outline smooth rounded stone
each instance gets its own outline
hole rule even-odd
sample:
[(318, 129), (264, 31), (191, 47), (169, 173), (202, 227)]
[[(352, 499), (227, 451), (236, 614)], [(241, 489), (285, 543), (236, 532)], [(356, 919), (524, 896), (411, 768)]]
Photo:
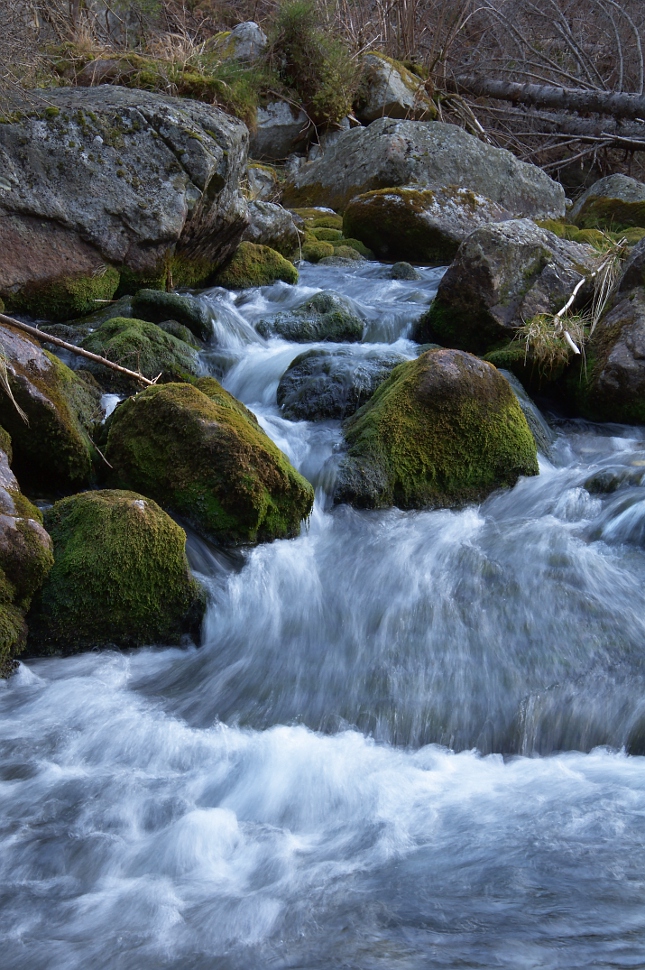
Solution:
[(131, 313), (117, 314), (121, 316), (131, 316), (156, 324), (160, 324), (171, 319), (176, 321), (189, 329), (193, 335), (201, 341), (208, 342), (213, 336), (213, 324), (209, 310), (203, 302), (191, 295), (166, 292), (157, 290), (144, 289), (138, 291), (131, 300)]
[(612, 494), (622, 488), (641, 486), (644, 472), (642, 468), (634, 469), (629, 469), (622, 466), (611, 468), (604, 468), (590, 476), (583, 484), (585, 489), (591, 494), (605, 495)]
[(569, 214), (569, 220), (584, 229), (603, 229), (617, 232), (634, 227), (645, 227), (645, 184), (622, 174), (615, 174), (603, 178), (594, 183), (575, 203)]
[(25, 648), (27, 633), (25, 615), (33, 596), (43, 582), (53, 563), (52, 541), (42, 525), (42, 514), (22, 494), (17, 480), (10, 467), (12, 453), (10, 435), (0, 427), (0, 678), (8, 676), (15, 665), (15, 657)]
[(45, 522), (53, 541), (54, 564), (29, 613), (29, 652), (34, 653), (73, 653), (98, 647), (134, 647), (150, 644), (179, 643), (184, 635), (198, 636), (206, 600), (205, 591), (191, 576), (185, 552), (186, 534), (153, 500), (131, 491), (102, 490), (77, 494), (59, 501), (45, 513)]
[(362, 96), (359, 96), (355, 113), (360, 122), (367, 124), (383, 117), (402, 119), (427, 119), (436, 117), (436, 107), (426, 93), (422, 80), (411, 72), (400, 62), (378, 52), (371, 52), (361, 57), (362, 79)]
[(257, 23), (253, 21), (248, 21), (239, 24), (232, 29), (227, 39), (227, 49), (231, 49), (231, 56), (238, 60), (250, 63), (258, 59), (268, 44), (268, 37)]
[(290, 207), (325, 205), (342, 211), (354, 196), (374, 190), (414, 184), (421, 188), (436, 189), (456, 185), (484, 196), (514, 215), (535, 218), (563, 217), (565, 210), (565, 190), (537, 167), (517, 160), (510, 152), (488, 145), (456, 126), (435, 122), (399, 121), (382, 117), (365, 128), (357, 128), (344, 132), (323, 156), (303, 166), (284, 184), (283, 203)]
[(345, 256), (339, 255), (325, 256), (318, 260), (319, 265), (324, 266), (328, 266), (343, 267), (347, 269), (355, 268), (356, 261), (363, 261), (361, 255), (354, 252), (354, 256), (343, 255)]
[(516, 397), (526, 419), (536, 444), (537, 450), (548, 458), (552, 453), (552, 446), (555, 440), (555, 434), (546, 421), (539, 409), (516, 376), (512, 372), (498, 367), (499, 373), (508, 381)]
[(363, 321), (355, 315), (351, 306), (344, 298), (332, 292), (321, 292), (294, 309), (279, 313), (272, 319), (259, 321), (256, 325), (257, 330), (263, 337), (280, 336), (287, 340), (301, 343), (322, 341), (337, 342), (357, 342), (362, 339), (364, 331)]
[(255, 244), (244, 240), (233, 256), (213, 279), (213, 284), (230, 289), (240, 289), (264, 286), (280, 281), (294, 285), (298, 282), (298, 272), (294, 265), (275, 250), (268, 246)]
[(281, 193), (276, 170), (271, 166), (250, 160), (247, 166), (247, 178), (250, 201), (277, 202)]
[(637, 287), (624, 297), (598, 322), (587, 349), (588, 367), (587, 379), (580, 397), (581, 410), (584, 415), (596, 420), (645, 424), (645, 288)]
[[(190, 346), (154, 324), (142, 320), (130, 318), (115, 318), (106, 322), (82, 340), (82, 348), (114, 362), (133, 371), (139, 372), (149, 379), (159, 378), (165, 382), (183, 380), (188, 376), (196, 376), (198, 372), (197, 352)], [(97, 379), (105, 390), (123, 390), (127, 393), (139, 390), (141, 385), (135, 380), (93, 361), (88, 361), (86, 367)]]
[(15, 400), (26, 416), (28, 423), (23, 420), (10, 398), (4, 393), (0, 395), (0, 422), (11, 436), (13, 451), (13, 467), (21, 484), (47, 494), (61, 490), (71, 490), (85, 486), (90, 480), (94, 450), (89, 434), (96, 420), (100, 418), (100, 390), (84, 380), (52, 354), (42, 349), (39, 343), (18, 329), (2, 324), (0, 328), (0, 341), (5, 358), (8, 381)]
[(284, 416), (290, 420), (307, 420), (342, 419), (352, 414), (366, 402), (397, 365), (408, 359), (394, 352), (376, 353), (369, 356), (359, 355), (343, 349), (334, 351), (312, 349), (296, 357), (281, 379), (277, 391), (277, 403), (282, 409)]
[[(421, 343), (431, 341), (482, 355), (502, 341), (511, 339), (518, 327), (538, 314), (557, 312), (566, 302), (580, 279), (594, 271), (598, 261), (598, 252), (591, 247), (561, 239), (526, 218), (484, 226), (471, 233), (461, 245), (454, 260), (442, 278), (434, 301), (415, 326), (412, 338)], [(590, 295), (584, 287), (580, 299)]]
[(192, 333), (187, 327), (175, 320), (170, 319), (162, 321), (157, 325), (161, 330), (186, 344), (190, 347), (196, 350), (201, 350), (203, 345)]
[(400, 365), (358, 412), (345, 423), (344, 430), (348, 451), (339, 466), (333, 501), (346, 502), (360, 508), (383, 508), (395, 505), (403, 509), (449, 507), (480, 500), (499, 487), (514, 485), (520, 475), (536, 475), (538, 467), (535, 442), (512, 388), (493, 366), (461, 350), (430, 350), (413, 361)]
[(373, 191), (354, 197), (349, 203), (344, 213), (343, 230), (345, 236), (358, 238), (381, 259), (411, 259), (421, 263), (445, 264), (454, 258), (461, 242), (475, 229), (486, 224), (507, 220), (511, 215), (504, 207), (473, 191), (456, 186), (434, 189), (423, 189), (414, 185)]
[(162, 507), (187, 519), (201, 534), (228, 545), (255, 543), (298, 535), (301, 521), (310, 514), (314, 496), (312, 487), (291, 465), (286, 457), (260, 428), (254, 415), (221, 387), (214, 378), (202, 378), (191, 384), (169, 384), (150, 387), (122, 403), (111, 416), (105, 455), (114, 469), (115, 484), (135, 489), (155, 499)]
[(406, 261), (399, 261), (392, 266), (390, 272), (390, 277), (392, 280), (413, 281), (421, 279), (421, 276), (415, 268)]
[(248, 208), (250, 221), (243, 235), (243, 240), (259, 245), (265, 245), (285, 256), (289, 256), (298, 250), (300, 237), (291, 213), (280, 205), (269, 202), (256, 201), (248, 203)]
[(69, 87), (47, 90), (38, 101), (25, 102), (0, 129), (3, 178), (9, 188), (0, 193), (0, 294), (8, 308), (55, 322), (95, 310), (98, 300), (111, 299), (116, 291), (132, 292), (146, 285), (197, 285), (206, 281), (236, 247), (247, 222), (246, 205), (240, 191), (240, 181), (245, 170), (248, 134), (244, 123), (205, 103), (109, 85), (87, 88)]
[(255, 158), (262, 160), (283, 160), (296, 150), (305, 150), (313, 134), (314, 130), (306, 114), (303, 110), (284, 101), (275, 101), (258, 108), (255, 129), (250, 138), (250, 154)]

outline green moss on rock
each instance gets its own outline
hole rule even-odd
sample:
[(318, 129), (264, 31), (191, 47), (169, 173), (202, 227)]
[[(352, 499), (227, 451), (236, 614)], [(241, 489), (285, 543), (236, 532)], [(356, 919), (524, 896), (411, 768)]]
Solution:
[(288, 460), (262, 431), (246, 409), (211, 378), (203, 390), (187, 384), (173, 384), (151, 387), (123, 403), (114, 414), (109, 431), (106, 454), (120, 483), (151, 496), (163, 506), (185, 517), (204, 534), (228, 544), (252, 543), (297, 535), (302, 519), (308, 517), (313, 503), (313, 490), (307, 481), (294, 470)]
[(320, 241), (325, 241), (334, 243), (340, 241), (343, 237), (343, 232), (339, 229), (324, 227), (313, 227), (310, 231), (311, 235), (316, 239)]
[(118, 270), (113, 267), (106, 267), (104, 272), (91, 276), (72, 276), (51, 281), (30, 283), (15, 294), (4, 296), (9, 310), (26, 314), (36, 318), (54, 321), (62, 321), (91, 312), (96, 309), (100, 300), (111, 300), (119, 285), (120, 275)]
[(259, 245), (244, 241), (240, 245), (230, 261), (216, 275), (213, 280), (213, 284), (232, 289), (237, 289), (268, 285), (279, 280), (294, 285), (298, 282), (298, 271), (291, 263), (276, 251), (267, 246)]
[(304, 221), (306, 229), (310, 231), (317, 228), (330, 228), (342, 231), (343, 221), (342, 216), (336, 213), (326, 211), (313, 207), (308, 208), (296, 208), (291, 210)]
[(197, 633), (205, 605), (204, 592), (190, 574), (185, 552), (185, 532), (153, 501), (133, 492), (104, 490), (84, 493), (61, 500), (46, 512), (45, 521), (54, 543), (54, 565), (31, 610), (29, 646), (31, 651), (71, 653), (99, 646), (130, 647), (155, 643), (178, 643), (185, 632)]
[(132, 300), (132, 315), (155, 324), (160, 324), (165, 321), (172, 319), (188, 328), (194, 336), (203, 341), (208, 341), (212, 335), (212, 322), (209, 312), (203, 303), (194, 296), (145, 289), (137, 292)]
[[(197, 356), (194, 349), (154, 324), (138, 319), (118, 317), (105, 322), (82, 341), (83, 348), (131, 370), (138, 371), (151, 380), (160, 374), (163, 381), (183, 380), (186, 375), (197, 375)], [(89, 362), (88, 367), (104, 384), (111, 387), (125, 385), (130, 388), (133, 380), (97, 363)]]
[(340, 467), (334, 499), (370, 509), (396, 505), (402, 508), (446, 507), (481, 499), (497, 487), (514, 485), (520, 475), (538, 474), (536, 446), (525, 418), (508, 382), (490, 365), (469, 354), (454, 350), (431, 350), (410, 362), (399, 365), (363, 407), (345, 423), (345, 435), (349, 450)]
[(265, 337), (276, 335), (291, 341), (303, 343), (316, 341), (339, 342), (356, 342), (362, 339), (364, 328), (363, 321), (352, 312), (351, 304), (333, 292), (320, 292), (296, 308), (278, 314), (271, 320), (260, 320), (255, 328)]

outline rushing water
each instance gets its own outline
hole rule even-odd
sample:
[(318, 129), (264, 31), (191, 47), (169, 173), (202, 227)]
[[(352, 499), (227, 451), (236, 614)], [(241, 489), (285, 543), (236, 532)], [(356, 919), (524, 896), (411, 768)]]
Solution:
[(387, 345), (412, 358), (417, 351), (405, 335), (436, 287), (439, 273), (426, 269), (420, 282), (390, 282), (385, 266), (361, 264), (353, 270), (305, 267), (298, 288), (279, 285), (234, 296), (218, 289), (205, 295), (216, 318), (217, 347), (204, 355), (204, 365), (257, 414), (261, 424), (317, 488), (316, 510), (299, 538), (230, 555), (190, 537), (190, 559), (212, 594), (201, 646), (31, 661), (0, 689), (0, 965), (6, 970), (191, 970), (485, 968), (642, 968), (645, 964), (645, 668), (645, 435), (641, 429), (554, 420), (554, 441), (537, 477), (461, 511), (373, 513), (329, 505), (341, 439), (339, 422), (288, 422), (275, 404), (277, 381), (303, 346), (259, 338), (252, 324), (325, 288), (348, 295), (367, 324), (365, 342), (352, 348), (357, 356)]

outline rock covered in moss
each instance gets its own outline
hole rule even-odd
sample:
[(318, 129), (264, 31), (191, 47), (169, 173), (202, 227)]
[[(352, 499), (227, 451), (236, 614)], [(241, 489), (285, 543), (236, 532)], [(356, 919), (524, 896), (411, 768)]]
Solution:
[(368, 400), (378, 387), (390, 374), (394, 367), (406, 360), (400, 353), (383, 351), (358, 356), (349, 350), (339, 349), (334, 351), (311, 349), (296, 357), (280, 380), (277, 392), (277, 402), (286, 417), (291, 420), (309, 420), (342, 419), (352, 414)]
[(265, 337), (275, 335), (294, 342), (356, 342), (362, 339), (364, 328), (363, 321), (356, 316), (350, 303), (338, 294), (331, 292), (320, 292), (293, 310), (283, 311), (271, 319), (258, 322), (256, 329)]
[(15, 399), (27, 416), (28, 424), (21, 418), (12, 402), (4, 391), (0, 391), (0, 421), (12, 437), (15, 470), (21, 483), (49, 493), (58, 490), (70, 490), (85, 486), (89, 481), (92, 469), (93, 447), (88, 433), (100, 414), (100, 392), (72, 371), (55, 356), (43, 350), (37, 342), (27, 335), (7, 325), (0, 325), (0, 341), (5, 357), (9, 383)]
[(565, 209), (564, 189), (537, 167), (520, 161), (507, 151), (488, 145), (456, 126), (435, 122), (420, 122), (380, 118), (365, 128), (356, 128), (343, 132), (323, 156), (304, 166), (284, 185), (283, 200), (286, 206), (328, 206), (342, 211), (354, 196), (373, 190), (415, 184), (420, 188), (436, 189), (450, 185), (457, 185), (486, 197), (514, 215), (536, 218), (563, 217)]
[(288, 260), (270, 247), (245, 241), (241, 243), (233, 257), (213, 279), (214, 284), (231, 289), (239, 289), (269, 285), (279, 280), (294, 285), (298, 282), (298, 271)]
[(185, 533), (154, 501), (130, 491), (104, 490), (81, 493), (61, 500), (46, 512), (46, 524), (53, 541), (54, 565), (41, 591), (35, 600), (29, 618), (29, 647), (32, 652), (65, 654), (103, 646), (133, 647), (148, 644), (178, 643), (184, 633), (197, 636), (205, 604), (205, 592), (190, 575), (185, 550)]
[(413, 361), (398, 366), (363, 408), (347, 421), (344, 431), (349, 451), (340, 466), (334, 494), (334, 502), (348, 502), (361, 508), (380, 508), (396, 505), (404, 509), (447, 507), (481, 499), (500, 486), (513, 486), (520, 475), (535, 475), (538, 471), (535, 443), (519, 405), (509, 385), (493, 366), (459, 350), (430, 350)]
[(412, 281), (421, 279), (421, 276), (415, 268), (406, 261), (399, 261), (392, 266), (390, 272), (390, 278), (393, 280), (408, 281)]
[(302, 259), (315, 264), (326, 258), (333, 256), (335, 252), (334, 247), (331, 242), (324, 240), (320, 240), (307, 234), (301, 247), (300, 252)]
[(243, 240), (259, 245), (267, 246), (286, 257), (290, 256), (299, 246), (299, 234), (290, 211), (275, 203), (260, 201), (253, 201), (248, 204), (249, 224), (243, 233)]
[(246, 206), (238, 187), (245, 168), (248, 133), (243, 123), (207, 104), (103, 84), (92, 88), (67, 87), (48, 90), (40, 100), (28, 99), (0, 129), (0, 153), (3, 159), (3, 175), (9, 187), (0, 198), (0, 292), (8, 306), (50, 319), (64, 320), (95, 307), (94, 299), (109, 299), (119, 283), (125, 293), (150, 283), (162, 287), (171, 275), (175, 285), (195, 285), (206, 280), (234, 250), (246, 225)]
[(23, 650), (26, 643), (27, 629), (24, 617), (33, 596), (42, 583), (53, 564), (52, 543), (42, 524), (42, 514), (22, 495), (17, 481), (10, 467), (12, 453), (10, 438), (6, 431), (0, 428), (0, 677), (5, 677), (10, 673), (15, 663), (15, 657)]
[(152, 497), (167, 509), (185, 517), (202, 533), (226, 544), (252, 543), (297, 535), (302, 519), (308, 517), (313, 503), (313, 490), (307, 481), (295, 471), (287, 459), (261, 429), (252, 413), (230, 395), (212, 377), (197, 380), (196, 385), (173, 384), (151, 387), (123, 403), (114, 414), (109, 431), (106, 454), (120, 483)]
[[(476, 353), (484, 353), (494, 345), (511, 338), (517, 328), (537, 314), (554, 313), (562, 307), (581, 278), (591, 273), (597, 264), (598, 254), (594, 249), (561, 239), (527, 219), (488, 225), (477, 229), (465, 239), (439, 285), (436, 298), (414, 328), (413, 338), (422, 344), (430, 341)], [(580, 299), (589, 294), (583, 289)]]
[(645, 184), (622, 174), (615, 174), (603, 178), (594, 183), (577, 201), (569, 214), (569, 219), (582, 229), (602, 229), (619, 231), (633, 227), (645, 227)]
[(402, 119), (431, 119), (436, 117), (436, 107), (427, 96), (422, 80), (410, 71), (401, 63), (379, 52), (371, 52), (360, 58), (363, 75), (360, 93), (356, 110), (356, 116), (362, 123), (367, 124), (383, 117)]
[(380, 257), (387, 259), (412, 260), (419, 263), (447, 263), (454, 257), (461, 242), (469, 233), (480, 226), (508, 219), (509, 213), (500, 205), (472, 191), (456, 186), (434, 189), (422, 189), (414, 185), (373, 191), (354, 197), (346, 208), (343, 221), (343, 231), (346, 236), (359, 239)]
[[(103, 324), (84, 339), (81, 345), (84, 349), (101, 356), (131, 370), (140, 371), (146, 378), (153, 379), (160, 375), (162, 381), (184, 380), (187, 375), (196, 376), (198, 372), (196, 350), (154, 324), (138, 319), (118, 317)], [(100, 364), (88, 361), (88, 368), (104, 386), (110, 389), (122, 388), (128, 391), (141, 389), (135, 381)]]
[(173, 320), (186, 327), (198, 339), (207, 343), (212, 337), (213, 327), (211, 315), (205, 303), (192, 295), (146, 289), (138, 291), (132, 298), (131, 303), (132, 308), (131, 313), (122, 313), (118, 316), (132, 316), (158, 325), (169, 320)]

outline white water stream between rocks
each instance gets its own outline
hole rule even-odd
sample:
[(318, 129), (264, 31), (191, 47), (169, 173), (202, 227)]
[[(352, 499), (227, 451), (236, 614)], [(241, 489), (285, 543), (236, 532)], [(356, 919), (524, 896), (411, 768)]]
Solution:
[(645, 484), (645, 429), (555, 420), (555, 441), (537, 476), (463, 511), (362, 512), (329, 504), (341, 438), (339, 422), (291, 422), (282, 418), (275, 399), (279, 377), (305, 346), (257, 336), (252, 324), (325, 288), (349, 297), (366, 323), (365, 343), (348, 345), (359, 356), (385, 344), (412, 358), (419, 350), (404, 337), (439, 283), (440, 271), (422, 269), (420, 282), (393, 282), (384, 266), (359, 262), (354, 269), (304, 266), (298, 288), (280, 285), (235, 295), (218, 289), (203, 296), (216, 308), (218, 349), (203, 357), (226, 387), (256, 413), (263, 427), (317, 488), (316, 508), (300, 537), (226, 555), (191, 535), (189, 557), (212, 594), (201, 648), (164, 648), (29, 661), (0, 690), (0, 964), (4, 970), (404, 970), (420, 968), (643, 968), (645, 959)]

